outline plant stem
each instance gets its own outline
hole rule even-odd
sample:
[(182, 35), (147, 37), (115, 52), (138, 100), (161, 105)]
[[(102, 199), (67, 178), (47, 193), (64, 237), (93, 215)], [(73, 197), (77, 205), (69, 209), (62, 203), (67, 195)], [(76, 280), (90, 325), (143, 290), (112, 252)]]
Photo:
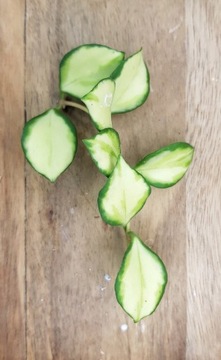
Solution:
[(65, 106), (69, 106), (80, 109), (81, 110), (87, 113), (88, 113), (88, 112), (87, 108), (83, 105), (79, 104), (75, 102), (68, 101), (61, 99), (60, 102), (60, 106), (65, 107)]
[(124, 226), (125, 233), (128, 233), (130, 230), (130, 223), (129, 221), (125, 227)]
[(128, 234), (128, 233), (130, 230), (130, 222), (124, 227), (122, 228), (124, 229), (127, 242), (128, 246), (130, 243), (130, 238)]

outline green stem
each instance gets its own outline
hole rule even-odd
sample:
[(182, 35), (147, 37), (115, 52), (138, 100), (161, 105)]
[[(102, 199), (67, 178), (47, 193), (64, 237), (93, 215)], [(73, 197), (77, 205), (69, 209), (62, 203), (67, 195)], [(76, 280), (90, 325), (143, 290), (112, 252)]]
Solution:
[(125, 233), (128, 233), (130, 230), (130, 223), (129, 221), (125, 227), (124, 226)]
[(127, 240), (128, 246), (130, 243), (130, 238), (128, 234), (128, 233), (130, 230), (130, 221), (124, 228), (123, 226), (125, 233), (125, 235)]
[(88, 112), (87, 108), (83, 105), (79, 104), (75, 102), (68, 101), (61, 99), (60, 102), (60, 106), (65, 107), (65, 106), (69, 106), (80, 109), (81, 110), (87, 113), (88, 113)]

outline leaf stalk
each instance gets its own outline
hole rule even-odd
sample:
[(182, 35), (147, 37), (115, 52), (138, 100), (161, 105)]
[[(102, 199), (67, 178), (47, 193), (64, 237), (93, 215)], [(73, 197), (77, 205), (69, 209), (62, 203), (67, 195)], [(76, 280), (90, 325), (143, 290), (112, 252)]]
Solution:
[(60, 106), (64, 108), (67, 106), (68, 106), (72, 107), (77, 108), (87, 113), (88, 113), (88, 111), (86, 107), (85, 106), (75, 102), (65, 100), (61, 99), (59, 103)]

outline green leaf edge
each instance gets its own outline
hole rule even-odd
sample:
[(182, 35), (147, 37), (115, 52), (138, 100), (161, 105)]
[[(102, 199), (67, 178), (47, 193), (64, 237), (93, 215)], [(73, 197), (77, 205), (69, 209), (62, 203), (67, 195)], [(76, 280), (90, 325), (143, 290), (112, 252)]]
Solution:
[[(114, 84), (114, 91), (115, 93), (115, 88), (116, 86), (115, 81), (110, 77), (106, 77), (108, 78), (104, 78), (99, 81), (91, 90), (91, 91), (86, 94), (81, 98), (80, 99), (84, 104), (87, 108), (87, 106), (84, 102), (83, 100), (85, 99), (87, 100), (86, 98), (99, 84), (105, 80), (112, 80)], [(99, 128), (90, 113), (88, 109), (88, 113), (93, 124), (96, 129), (100, 132), (105, 129), (99, 129)], [(111, 107), (110, 108), (111, 110)]]
[[(65, 172), (71, 165), (72, 164), (76, 154), (78, 146), (78, 140), (76, 128), (67, 115), (63, 113), (63, 112), (56, 108), (50, 108), (44, 112), (32, 118), (24, 125), (21, 138), (21, 146), (27, 161), (36, 172), (48, 180), (52, 183), (55, 183), (59, 176)], [(50, 110), (54, 110), (59, 116), (61, 116), (73, 134), (75, 138), (75, 149), (72, 160), (68, 166), (59, 174), (55, 180), (52, 180), (48, 178), (48, 177), (37, 170), (35, 168), (29, 159), (26, 155), (27, 152), (24, 145), (24, 140), (30, 131), (29, 128), (31, 126), (37, 121), (39, 117), (42, 117), (46, 115)]]
[[(122, 225), (122, 223), (116, 223), (118, 222), (107, 220), (109, 219), (101, 205), (101, 201), (105, 194), (108, 190), (110, 185), (108, 183), (113, 175), (114, 169), (107, 181), (103, 187), (100, 191), (98, 195), (97, 204), (98, 202), (98, 207), (102, 220), (106, 223), (112, 226), (126, 226), (127, 224)], [(148, 195), (145, 201), (142, 206), (134, 215), (128, 222), (133, 218), (141, 211), (145, 204), (151, 193), (151, 189), (150, 185), (141, 174), (139, 174), (135, 169), (131, 168), (132, 169), (137, 172), (143, 179), (148, 186)], [(120, 159), (121, 155), (121, 153), (119, 156), (115, 167), (116, 167)]]
[[(61, 69), (62, 67), (65, 63), (68, 57), (78, 50), (82, 47), (92, 47), (96, 46), (99, 47), (103, 47), (113, 50), (122, 54), (123, 56), (121, 62), (124, 61), (125, 56), (125, 52), (117, 50), (108, 46), (100, 44), (92, 43), (88, 44), (83, 44), (71, 50), (64, 55), (60, 62), (59, 67), (59, 88), (61, 96), (62, 98), (62, 95), (68, 96), (73, 99), (81, 100), (81, 98), (67, 92), (63, 92), (61, 89)], [(95, 86), (101, 81), (104, 79), (101, 79)], [(85, 93), (84, 97), (86, 95)], [(118, 66), (117, 69), (119, 66), (118, 64)]]
[[(119, 142), (119, 145), (120, 153), (118, 157), (121, 155), (121, 147), (120, 138), (118, 133), (115, 129), (111, 128), (106, 128), (102, 130), (97, 134), (91, 138), (89, 139), (83, 139), (82, 141), (86, 147), (93, 161), (101, 173), (105, 175), (106, 177), (110, 177), (111, 175), (112, 174), (108, 174), (104, 171), (98, 166), (98, 162), (94, 159), (90, 153), (89, 149), (87, 145), (88, 140), (92, 140), (96, 138), (97, 136), (97, 135), (109, 132), (110, 130), (116, 134)], [(117, 162), (116, 163), (117, 165)]]
[[(171, 148), (172, 147), (173, 148), (172, 150), (175, 150), (179, 147), (188, 148), (188, 147), (192, 149), (192, 156), (190, 162), (188, 163), (188, 167), (185, 172), (180, 179), (173, 183), (165, 183), (165, 184), (149, 181), (149, 180), (145, 178), (145, 179), (148, 184), (157, 188), (161, 188), (162, 189), (171, 187), (177, 184), (185, 175), (188, 170), (190, 165), (191, 165), (193, 159), (195, 148), (191, 145), (189, 143), (183, 142), (176, 142), (161, 148), (147, 155), (135, 165), (134, 169), (139, 173), (139, 171), (136, 167), (143, 164), (144, 163), (148, 160), (164, 151), (169, 150), (171, 150)], [(141, 175), (144, 177), (144, 175), (140, 174)]]
[[(147, 76), (146, 81), (148, 85), (148, 88), (146, 93), (139, 104), (135, 107), (131, 109), (124, 111), (112, 112), (112, 114), (121, 114), (133, 111), (134, 110), (143, 105), (144, 103), (147, 99), (150, 93), (150, 74), (147, 66), (145, 62), (144, 63), (146, 68), (146, 72)], [(110, 76), (113, 80), (116, 80), (120, 75), (122, 71), (124, 64), (132, 57), (142, 51), (142, 47), (141, 49), (131, 55), (127, 58), (123, 60), (122, 61), (122, 62), (113, 72)]]
[[(165, 264), (164, 263), (157, 253), (156, 253), (143, 242), (134, 232), (131, 231), (126, 234), (131, 238), (131, 240), (125, 253), (119, 270), (116, 278), (114, 288), (117, 301), (124, 311), (132, 318), (135, 324), (136, 323), (137, 323), (146, 317), (151, 315), (153, 314), (160, 303), (163, 296), (165, 292), (166, 286), (168, 282), (168, 275)], [(158, 260), (161, 265), (163, 272), (165, 276), (165, 283), (160, 297), (153, 311), (149, 314), (145, 316), (138, 320), (133, 319), (133, 317), (125, 310), (121, 302), (119, 294), (119, 286), (120, 288), (119, 280), (119, 276), (122, 270), (122, 272), (124, 272), (125, 264), (125, 262), (127, 255), (130, 251), (132, 247), (134, 240), (135, 236), (138, 239), (143, 247), (151, 252)]]

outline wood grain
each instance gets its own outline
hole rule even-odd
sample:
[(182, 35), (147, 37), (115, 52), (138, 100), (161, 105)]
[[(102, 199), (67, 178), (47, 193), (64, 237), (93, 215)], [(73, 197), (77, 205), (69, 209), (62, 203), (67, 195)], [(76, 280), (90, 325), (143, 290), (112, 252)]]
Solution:
[[(1, 99), (0, 158), (0, 195), (3, 204), (0, 209), (0, 309), (0, 360), (116, 360), (121, 359), (164, 360), (219, 360), (221, 356), (221, 327), (219, 323), (221, 287), (219, 279), (221, 250), (220, 239), (221, 192), (219, 151), (221, 143), (220, 100), (221, 91), (220, 78), (221, 32), (220, 27), (221, 3), (210, 0), (163, 0), (154, 2), (150, 0), (125, 1), (87, 0), (33, 0), (6, 2), (0, 0), (1, 77), (0, 90)], [(166, 293), (158, 309), (153, 315), (135, 325), (117, 304), (114, 292), (114, 283), (126, 246), (123, 230), (105, 225), (100, 219), (97, 207), (97, 194), (106, 179), (98, 172), (81, 142), (73, 165), (53, 185), (40, 176), (26, 163), (24, 173), (24, 162), (19, 142), (25, 107), (28, 119), (56, 105), (58, 100), (58, 66), (63, 54), (78, 45), (91, 42), (104, 43), (130, 54), (142, 47), (151, 74), (151, 93), (147, 102), (134, 112), (114, 117), (113, 122), (121, 137), (123, 154), (131, 166), (146, 153), (172, 142), (186, 140), (195, 145), (196, 151), (194, 162), (185, 180), (168, 190), (154, 190), (145, 207), (132, 222), (132, 229), (163, 258), (168, 270), (169, 281)], [(77, 110), (67, 109), (77, 128), (79, 140), (90, 136), (95, 133), (86, 115)], [(128, 324), (128, 331), (121, 331), (121, 324)], [(111, 276), (111, 282), (104, 281), (105, 273)]]
[[(134, 325), (117, 304), (113, 289), (114, 281), (122, 259), (125, 248), (123, 233), (118, 229), (105, 226), (98, 217), (96, 201), (98, 192), (104, 182), (103, 178), (97, 171), (82, 145), (80, 144), (77, 156), (72, 167), (53, 186), (28, 167), (27, 188), (27, 208), (28, 218), (27, 231), (28, 357), (39, 359), (125, 359), (148, 358), (155, 359), (172, 358), (183, 359), (185, 355), (186, 323), (186, 290), (185, 188), (184, 183), (166, 192), (155, 191), (147, 206), (134, 222), (133, 229), (162, 256), (168, 267), (170, 281), (165, 299), (155, 315), (138, 325)], [(152, 92), (149, 102), (134, 113), (115, 117), (114, 122), (123, 139), (123, 152), (130, 163), (134, 163), (147, 152), (184, 137), (185, 125), (185, 110), (184, 7), (182, 2), (164, 1), (160, 5), (142, 1), (124, 3), (120, 1), (85, 1), (77, 2), (67, 1), (60, 3), (43, 0), (39, 2), (27, 1), (26, 92), (28, 119), (56, 103), (58, 91), (57, 68), (62, 55), (72, 48), (82, 43), (99, 42), (124, 50), (129, 54), (143, 46), (152, 77)], [(76, 111), (71, 113), (77, 127), (80, 139), (92, 135), (92, 129), (86, 117)], [(129, 331), (125, 333), (121, 332), (120, 327), (122, 323), (128, 323)], [(107, 285), (104, 280), (104, 273), (111, 274), (112, 281)], [(175, 201), (179, 204), (176, 216), (172, 216)], [(179, 23), (179, 28), (176, 35), (169, 30)], [(173, 347), (167, 346), (173, 336)], [(178, 221), (179, 227), (174, 226)]]
[(195, 160), (187, 181), (187, 231), (188, 235), (187, 250), (188, 294), (187, 311), (188, 315), (187, 328), (187, 359), (212, 360), (221, 358), (221, 327), (220, 322), (221, 306), (220, 302), (221, 286), (220, 278), (221, 270), (220, 262), (221, 256), (221, 228), (220, 224), (221, 208), (220, 202), (221, 196), (221, 184), (220, 180), (221, 172), (220, 150), (221, 146), (221, 64), (220, 60), (221, 56), (221, 3), (210, 1), (186, 1), (186, 8), (187, 62), (187, 80), (186, 84), (187, 112), (187, 132), (188, 140), (195, 145)]
[(24, 229), (25, 213), (24, 178), (24, 160), (20, 145), (20, 136), (24, 122), (24, 1), (16, 0), (12, 2), (6, 1), (0, 1), (0, 57), (1, 61), (0, 74), (0, 174), (0, 197), (1, 201), (0, 212), (0, 360), (15, 360), (25, 359), (25, 263), (24, 259), (25, 245), (25, 233)]

